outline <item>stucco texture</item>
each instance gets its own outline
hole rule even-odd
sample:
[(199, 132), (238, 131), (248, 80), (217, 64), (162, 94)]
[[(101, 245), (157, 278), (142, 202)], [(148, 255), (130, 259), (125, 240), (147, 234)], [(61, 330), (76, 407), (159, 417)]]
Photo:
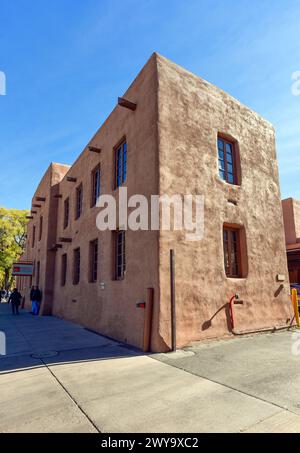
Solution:
[[(165, 232), (160, 233), (160, 333), (170, 345), (170, 317), (169, 250), (174, 248), (176, 255), (177, 346), (183, 346), (189, 341), (228, 335), (231, 329), (227, 311), (224, 307), (236, 292), (244, 302), (244, 306), (235, 306), (236, 328), (239, 332), (288, 325), (292, 318), (284, 234), (275, 143), (274, 129), (269, 123), (222, 91), (162, 57), (158, 57), (159, 141), (159, 185), (161, 194), (202, 194), (205, 198), (205, 229), (203, 241), (187, 242), (183, 233)], [(243, 226), (245, 230), (247, 253), (247, 278), (229, 279), (225, 276), (223, 245), (223, 227), (225, 223)], [(217, 136), (220, 132), (237, 140), (240, 156), (241, 186), (233, 186), (220, 179), (218, 172)], [(282, 287), (277, 280), (277, 274), (285, 274), (286, 280)]]

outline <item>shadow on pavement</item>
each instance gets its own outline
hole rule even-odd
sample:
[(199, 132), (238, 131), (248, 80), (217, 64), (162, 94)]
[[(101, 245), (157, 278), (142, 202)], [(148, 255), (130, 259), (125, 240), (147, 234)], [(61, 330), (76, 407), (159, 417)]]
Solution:
[(137, 349), (90, 331), (76, 324), (53, 317), (34, 317), (22, 309), (20, 316), (13, 316), (10, 311), (10, 307), (6, 304), (0, 304), (0, 332), (4, 332), (6, 340), (6, 355), (0, 355), (0, 375), (27, 369), (33, 369), (53, 365), (59, 365), (69, 363), (88, 362), (95, 361), (130, 357), (144, 355)]

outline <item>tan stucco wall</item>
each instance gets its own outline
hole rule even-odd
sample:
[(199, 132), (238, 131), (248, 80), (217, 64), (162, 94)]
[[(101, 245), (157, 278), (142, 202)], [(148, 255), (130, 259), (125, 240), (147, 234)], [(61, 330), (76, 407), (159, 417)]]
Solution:
[(296, 240), (300, 239), (300, 201), (298, 200), (293, 199), (294, 220), (295, 224), (295, 228)]
[(299, 283), (300, 279), (300, 201), (292, 198), (289, 198), (282, 201), (285, 232), (288, 263), (290, 279), (290, 283)]
[(288, 245), (297, 243), (296, 242), (297, 237), (296, 234), (296, 229), (294, 211), (294, 200), (291, 198), (282, 201), (283, 216), (284, 220), (284, 224), (286, 243)]
[[(245, 301), (244, 306), (235, 308), (236, 316), (236, 329), (241, 331), (286, 325), (292, 317), (290, 300), (278, 172), (275, 148), (274, 129), (269, 123), (222, 91), (165, 59), (158, 57), (159, 99), (160, 194), (203, 194), (205, 198), (205, 230), (204, 239), (198, 243), (187, 242), (182, 233), (162, 232), (160, 236), (160, 274), (161, 296), (160, 333), (170, 346), (170, 328), (169, 251), (172, 247), (176, 253), (177, 334), (179, 347), (191, 341), (211, 337), (221, 337), (229, 333), (230, 329), (224, 306), (235, 292)], [(224, 223), (243, 225), (246, 232), (248, 255), (248, 277), (244, 279), (229, 279), (225, 276), (222, 233)], [(236, 139), (239, 145), (242, 175), (241, 186), (232, 186), (222, 181), (218, 174), (217, 133), (224, 133)], [(276, 279), (277, 274), (285, 274), (286, 281), (282, 290)], [(237, 206), (227, 201), (231, 199), (237, 202)]]
[[(43, 294), (43, 300), (41, 310), (41, 314), (51, 314), (52, 308), (53, 286), (53, 278), (55, 262), (55, 255), (48, 250), (56, 240), (57, 206), (57, 200), (53, 197), (57, 190), (58, 184), (70, 167), (62, 164), (52, 163), (47, 170), (44, 175), (32, 199), (32, 205), (36, 204), (42, 207), (33, 207), (32, 210), (36, 212), (33, 219), (29, 221), (27, 229), (27, 237), (26, 250), (24, 255), (24, 259), (34, 262), (35, 266), (35, 273), (32, 279), (33, 286), (37, 284), (37, 264), (40, 260), (40, 273), (39, 286)], [(29, 295), (31, 279), (25, 278), (23, 286), (23, 293), (26, 299), (26, 305), (29, 309), (30, 302)], [(41, 240), (39, 237), (40, 217), (43, 217), (43, 226)], [(34, 247), (32, 247), (32, 238), (34, 225), (36, 229)], [(36, 197), (41, 197), (47, 199), (44, 201), (37, 201)]]
[[(159, 302), (158, 279), (158, 232), (126, 232), (126, 278), (120, 282), (113, 279), (113, 243), (112, 232), (99, 232), (96, 227), (96, 219), (99, 209), (90, 207), (91, 193), (91, 172), (100, 162), (101, 166), (101, 193), (112, 194), (118, 199), (118, 190), (112, 190), (115, 172), (113, 148), (126, 136), (128, 155), (128, 168), (127, 179), (128, 197), (134, 194), (142, 194), (148, 197), (158, 192), (157, 107), (157, 89), (156, 64), (154, 56), (148, 63), (125, 94), (126, 98), (138, 104), (136, 113), (118, 106), (88, 144), (101, 147), (102, 151), (100, 155), (85, 149), (67, 175), (78, 178), (76, 183), (67, 182), (65, 177), (60, 186), (60, 194), (57, 237), (72, 237), (72, 243), (63, 245), (56, 255), (56, 266), (53, 314), (81, 323), (88, 328), (142, 348), (143, 330), (143, 311), (136, 308), (136, 303), (145, 300), (148, 286), (154, 288), (155, 308)], [(90, 283), (88, 278), (89, 262), (89, 241), (99, 238), (99, 263), (98, 282)], [(81, 247), (81, 281), (79, 285), (72, 285), (73, 251), (76, 247)], [(80, 219), (74, 220), (75, 191), (77, 186), (83, 183), (83, 212)], [(61, 256), (64, 252), (68, 254), (68, 263), (67, 286), (61, 287)], [(63, 231), (63, 220), (64, 200), (70, 196), (70, 226)], [(158, 311), (156, 307), (153, 328), (158, 330)], [(101, 281), (106, 285), (104, 290), (100, 288)]]

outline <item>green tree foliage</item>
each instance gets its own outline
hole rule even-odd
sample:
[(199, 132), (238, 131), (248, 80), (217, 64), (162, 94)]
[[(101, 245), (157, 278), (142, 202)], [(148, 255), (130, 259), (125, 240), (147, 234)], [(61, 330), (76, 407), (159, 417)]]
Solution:
[(26, 237), (26, 226), (28, 221), (25, 216), (28, 215), (28, 211), (24, 210), (11, 209), (7, 209), (3, 207), (0, 207), (0, 288), (4, 287), (8, 289), (12, 284), (13, 280), (12, 275), (12, 264), (18, 260), (24, 252)]

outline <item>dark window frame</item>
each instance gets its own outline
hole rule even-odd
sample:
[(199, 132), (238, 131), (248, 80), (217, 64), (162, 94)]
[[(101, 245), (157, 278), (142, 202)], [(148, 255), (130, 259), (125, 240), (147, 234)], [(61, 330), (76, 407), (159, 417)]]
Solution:
[(99, 257), (99, 244), (98, 239), (94, 239), (96, 240), (90, 241), (90, 248), (89, 246), (90, 256), (89, 276), (89, 280), (92, 284), (93, 283), (97, 282), (98, 278)]
[(223, 239), (224, 259), (225, 273), (228, 278), (242, 278), (243, 274), (242, 265), (241, 240), (241, 229), (227, 226), (223, 226)]
[(65, 286), (67, 281), (67, 262), (68, 262), (67, 258), (67, 254), (66, 253), (61, 256), (61, 286)]
[[(101, 193), (101, 164), (98, 164), (94, 169), (92, 172), (92, 176), (91, 195), (91, 208), (95, 206), (96, 206), (99, 197)], [(98, 179), (96, 179), (96, 178), (99, 174)], [(98, 180), (98, 185), (97, 183)]]
[(83, 204), (83, 184), (81, 183), (76, 187), (75, 198), (75, 220), (79, 219), (80, 218), (82, 214)]
[(40, 287), (39, 286), (40, 282), (40, 265), (41, 265), (40, 261), (37, 261), (37, 265), (36, 280), (36, 286)]
[(35, 245), (36, 235), (36, 227), (37, 226), (33, 225), (32, 234), (32, 247), (33, 249)]
[(76, 248), (73, 252), (73, 285), (78, 285), (80, 282), (80, 273), (81, 261), (81, 257), (80, 248)]
[(39, 241), (41, 241), (43, 232), (43, 216), (40, 216), (39, 223)]
[(126, 231), (124, 230), (118, 230), (114, 232), (114, 240), (115, 258), (114, 256), (115, 262), (115, 267), (114, 271), (115, 275), (115, 280), (116, 280), (120, 281), (125, 279), (126, 271)]
[(122, 186), (126, 181), (127, 179), (127, 173), (128, 151), (128, 147), (126, 138), (123, 138), (119, 143), (114, 149), (115, 161), (115, 177), (114, 175), (115, 181), (115, 189)]
[[(217, 139), (218, 159), (218, 165), (219, 177), (224, 181), (229, 184), (234, 185), (238, 185), (238, 177), (237, 154), (237, 145), (235, 141), (226, 138), (219, 134)], [(231, 165), (232, 169), (232, 172), (229, 171)], [(228, 151), (228, 146), (230, 147), (230, 151)], [(223, 157), (220, 156), (223, 154)], [(232, 156), (229, 158), (228, 156)]]
[(70, 197), (67, 197), (64, 201), (64, 219), (63, 228), (65, 229), (69, 226), (70, 210)]

